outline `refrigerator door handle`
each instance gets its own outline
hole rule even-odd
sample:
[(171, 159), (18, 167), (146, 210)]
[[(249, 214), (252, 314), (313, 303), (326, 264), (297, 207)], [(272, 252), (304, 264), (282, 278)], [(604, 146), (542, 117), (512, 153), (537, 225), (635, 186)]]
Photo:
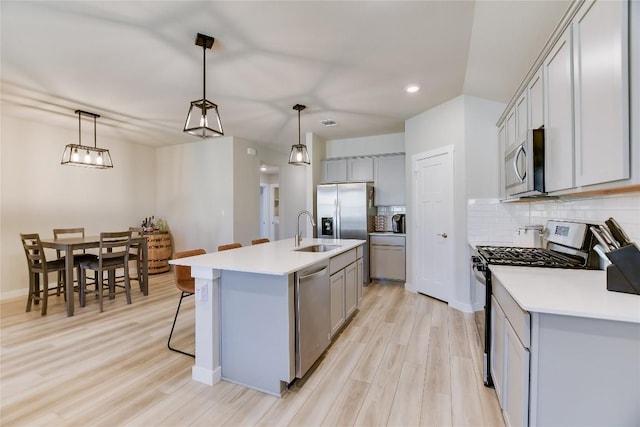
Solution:
[(339, 239), (341, 238), (340, 232), (341, 228), (341, 220), (340, 203), (337, 199), (335, 202), (336, 222), (336, 230), (335, 228), (334, 238)]

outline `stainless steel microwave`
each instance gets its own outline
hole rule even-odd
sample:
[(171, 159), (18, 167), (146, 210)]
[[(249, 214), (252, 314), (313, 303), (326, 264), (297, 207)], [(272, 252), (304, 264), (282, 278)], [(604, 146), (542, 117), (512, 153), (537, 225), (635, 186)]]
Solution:
[(544, 185), (544, 128), (528, 130), (527, 140), (505, 153), (505, 161), (504, 165), (505, 179), (505, 191), (507, 197), (514, 197), (535, 196), (544, 194), (545, 190)]

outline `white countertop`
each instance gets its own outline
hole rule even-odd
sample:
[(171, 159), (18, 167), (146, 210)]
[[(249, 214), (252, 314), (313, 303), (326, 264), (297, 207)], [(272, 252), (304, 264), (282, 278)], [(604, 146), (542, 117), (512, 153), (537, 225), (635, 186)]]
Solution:
[[(205, 267), (213, 269), (275, 275), (286, 275), (302, 269), (318, 262), (332, 257), (366, 243), (366, 240), (346, 239), (319, 239), (303, 238), (300, 247), (294, 247), (294, 238), (255, 245), (219, 252), (213, 252), (201, 255), (168, 261), (170, 264), (194, 267)], [(294, 250), (317, 244), (341, 245), (340, 247), (326, 252), (303, 252)]]
[(493, 277), (497, 278), (518, 304), (525, 310), (533, 312), (610, 320), (636, 323), (640, 323), (640, 295), (634, 295), (610, 291), (606, 287), (606, 272), (601, 270), (581, 270), (529, 267), (497, 266), (489, 265)]

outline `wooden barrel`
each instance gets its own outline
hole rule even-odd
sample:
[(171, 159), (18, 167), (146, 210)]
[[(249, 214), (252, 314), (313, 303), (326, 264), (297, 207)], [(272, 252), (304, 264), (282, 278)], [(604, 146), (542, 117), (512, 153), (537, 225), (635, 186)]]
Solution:
[(148, 274), (156, 274), (169, 271), (170, 267), (168, 262), (172, 253), (172, 248), (171, 235), (167, 232), (162, 233), (146, 234), (148, 249)]

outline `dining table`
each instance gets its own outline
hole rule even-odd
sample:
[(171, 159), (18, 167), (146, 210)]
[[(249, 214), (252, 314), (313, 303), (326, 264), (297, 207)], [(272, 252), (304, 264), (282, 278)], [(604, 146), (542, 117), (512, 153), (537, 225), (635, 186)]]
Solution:
[[(72, 237), (40, 239), (44, 248), (56, 249), (65, 253), (65, 282), (66, 306), (67, 316), (73, 316), (74, 312), (74, 251), (96, 248), (100, 248), (100, 235), (95, 236)], [(140, 288), (144, 295), (148, 295), (148, 263), (147, 244), (145, 236), (131, 236), (131, 244), (140, 246), (141, 251), (142, 263), (142, 271), (138, 272)], [(115, 280), (111, 277), (110, 280)]]

